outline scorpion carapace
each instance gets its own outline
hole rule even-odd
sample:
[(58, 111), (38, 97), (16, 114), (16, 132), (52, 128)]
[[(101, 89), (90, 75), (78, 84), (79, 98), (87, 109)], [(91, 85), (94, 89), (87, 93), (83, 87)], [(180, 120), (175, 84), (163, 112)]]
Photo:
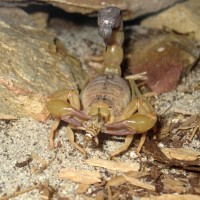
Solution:
[(97, 145), (98, 143), (98, 134), (102, 132), (114, 135), (126, 135), (125, 144), (110, 155), (111, 157), (117, 155), (127, 149), (133, 139), (134, 134), (140, 133), (142, 134), (142, 138), (137, 150), (138, 153), (142, 146), (146, 136), (146, 132), (153, 127), (157, 120), (156, 115), (151, 105), (147, 101), (145, 97), (141, 94), (133, 79), (128, 82), (121, 77), (121, 65), (123, 58), (123, 51), (122, 47), (124, 38), (122, 15), (119, 9), (115, 7), (107, 7), (100, 10), (98, 16), (99, 35), (104, 39), (106, 46), (103, 56), (104, 64), (103, 73), (90, 80), (83, 90), (81, 91), (80, 98), (78, 93), (74, 90), (69, 89), (57, 91), (52, 95), (47, 103), (47, 107), (50, 112), (56, 119), (56, 120), (52, 127), (50, 137), (50, 146), (54, 148), (54, 144), (53, 140), (60, 121), (64, 121), (68, 123), (68, 131), (69, 127), (85, 131), (85, 143), (83, 148), (74, 142), (70, 142), (83, 153), (86, 154), (85, 147), (89, 140), (94, 140)]

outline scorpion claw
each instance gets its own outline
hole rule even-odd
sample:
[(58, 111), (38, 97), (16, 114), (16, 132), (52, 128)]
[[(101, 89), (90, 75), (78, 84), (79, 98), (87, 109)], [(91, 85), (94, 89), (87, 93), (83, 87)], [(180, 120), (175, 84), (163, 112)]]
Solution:
[(78, 121), (72, 117), (68, 116), (63, 116), (62, 115), (61, 120), (66, 122), (76, 127), (81, 126), (81, 122)]

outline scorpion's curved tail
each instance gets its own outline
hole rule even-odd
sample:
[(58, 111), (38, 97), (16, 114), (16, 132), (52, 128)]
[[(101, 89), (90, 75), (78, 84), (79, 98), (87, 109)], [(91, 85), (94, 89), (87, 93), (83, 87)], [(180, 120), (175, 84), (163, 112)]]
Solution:
[(122, 62), (123, 58), (123, 49), (122, 47), (124, 40), (123, 24), (122, 15), (120, 9), (116, 7), (111, 6), (102, 9), (99, 11), (98, 16), (99, 35), (103, 38), (106, 45), (106, 48), (103, 55), (104, 59), (104, 74), (115, 74), (121, 76), (121, 68), (120, 66)]

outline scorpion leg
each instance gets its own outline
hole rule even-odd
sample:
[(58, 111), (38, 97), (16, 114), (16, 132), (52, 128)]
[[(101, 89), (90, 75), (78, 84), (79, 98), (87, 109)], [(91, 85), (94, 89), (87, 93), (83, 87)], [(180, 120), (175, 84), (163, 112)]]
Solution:
[(68, 125), (67, 128), (67, 136), (69, 140), (69, 141), (73, 147), (74, 146), (77, 150), (78, 149), (86, 158), (87, 154), (84, 148), (83, 148), (78, 144), (75, 142), (75, 139), (74, 134), (72, 130), (70, 125)]
[(131, 143), (133, 139), (134, 135), (127, 135), (125, 139), (124, 145), (119, 148), (110, 154), (110, 159), (112, 159), (112, 157), (113, 157), (120, 154), (121, 153), (127, 150)]
[(136, 153), (139, 157), (140, 153), (140, 152), (146, 139), (147, 132), (144, 132), (144, 134), (143, 132), (138, 146), (136, 150)]
[(132, 80), (130, 81), (132, 93), (132, 100), (127, 106), (117, 120), (119, 121), (114, 123), (107, 126), (108, 128), (112, 128), (117, 127), (115, 128), (125, 127), (130, 130), (135, 130), (136, 133), (143, 133), (147, 131), (153, 127), (156, 122), (157, 119), (156, 114), (154, 110), (143, 95), (141, 94), (134, 81)]
[(79, 111), (80, 107), (80, 104), (79, 97), (76, 91), (71, 89), (71, 90), (64, 89), (56, 92), (54, 94), (49, 97), (49, 101), (47, 103), (47, 107), (49, 111), (56, 119), (52, 126), (50, 133), (50, 148), (54, 148), (55, 146), (53, 141), (58, 127), (61, 120), (65, 121), (74, 125), (81, 124), (77, 120), (73, 118), (73, 116), (83, 119), (87, 119), (87, 116), (81, 112)]
[(49, 139), (50, 149), (54, 149), (55, 148), (54, 139), (56, 133), (57, 135), (57, 129), (59, 125), (60, 121), (60, 119), (56, 119), (53, 123), (52, 127), (51, 127)]
[(114, 122), (106, 125), (107, 129), (106, 133), (110, 134), (125, 135), (126, 133), (129, 134), (132, 130), (132, 134), (138, 133), (142, 134), (142, 136), (138, 147), (136, 151), (138, 155), (145, 141), (146, 136), (146, 132), (154, 126), (157, 120), (157, 119), (156, 115), (153, 109), (146, 99), (140, 92), (135, 83), (132, 79), (130, 82), (132, 91), (132, 99), (133, 99), (127, 106), (119, 117), (117, 118), (117, 122)]

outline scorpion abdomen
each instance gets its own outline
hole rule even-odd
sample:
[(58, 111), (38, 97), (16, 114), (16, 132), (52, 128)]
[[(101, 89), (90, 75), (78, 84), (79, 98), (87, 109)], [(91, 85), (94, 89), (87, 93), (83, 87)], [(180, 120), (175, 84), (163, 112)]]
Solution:
[(127, 83), (127, 82), (117, 75), (111, 74), (106, 74), (108, 75), (104, 75), (98, 76), (90, 81), (85, 88), (82, 93), (82, 100), (83, 110), (89, 110), (93, 103), (95, 103), (99, 101), (102, 101), (106, 103), (112, 110), (115, 116), (119, 114), (127, 105), (130, 101), (131, 97), (130, 93), (130, 89)]

